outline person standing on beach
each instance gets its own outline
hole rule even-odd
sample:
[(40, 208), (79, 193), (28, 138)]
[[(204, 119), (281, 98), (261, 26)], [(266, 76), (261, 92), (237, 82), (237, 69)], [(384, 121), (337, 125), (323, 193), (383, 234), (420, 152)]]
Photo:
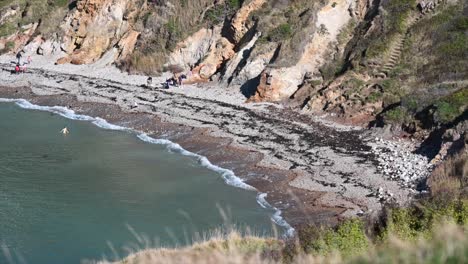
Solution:
[(152, 87), (152, 77), (148, 77), (147, 82), (147, 87), (150, 88)]
[(22, 55), (21, 52), (23, 51), (19, 51), (16, 55), (17, 60), (17, 64), (20, 65), (21, 65), (21, 59)]
[(31, 64), (32, 60), (31, 56), (28, 56), (27, 59), (27, 63), (28, 65)]
[(182, 75), (179, 75), (177, 79), (178, 79), (178, 85), (181, 86), (182, 86), (182, 80), (183, 82)]

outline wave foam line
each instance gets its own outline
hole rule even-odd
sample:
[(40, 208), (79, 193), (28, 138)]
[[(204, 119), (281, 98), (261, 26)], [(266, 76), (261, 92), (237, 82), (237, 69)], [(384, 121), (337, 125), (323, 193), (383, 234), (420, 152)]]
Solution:
[(59, 106), (41, 106), (33, 104), (28, 101), (24, 99), (10, 99), (0, 98), (0, 102), (13, 102), (22, 108), (26, 109), (44, 111), (51, 112), (72, 120), (84, 121), (88, 121), (103, 129), (125, 131), (130, 131), (130, 129), (120, 126), (114, 125), (109, 123), (105, 120), (101, 118), (95, 118), (85, 115), (77, 114), (72, 110), (65, 107)]
[(271, 218), (272, 221), (278, 225), (284, 227), (286, 230), (285, 236), (287, 237), (291, 237), (295, 234), (295, 229), (287, 223), (285, 219), (281, 216), (282, 214), (281, 210), (273, 206), (269, 203), (266, 201), (267, 193), (259, 193), (257, 196), (257, 203), (261, 206), (266, 209), (273, 209), (275, 212)]
[(156, 139), (149, 137), (146, 133), (142, 133), (136, 136), (143, 141), (154, 144), (165, 145), (169, 151), (171, 151), (187, 156), (195, 158), (202, 166), (218, 173), (222, 175), (222, 177), (227, 184), (236, 187), (252, 191), (256, 191), (256, 188), (245, 183), (240, 178), (235, 175), (233, 171), (226, 169), (220, 167), (212, 164), (206, 157), (188, 151), (184, 149), (178, 144), (168, 140), (164, 139)]
[[(247, 184), (240, 178), (236, 176), (232, 170), (226, 169), (212, 164), (206, 157), (186, 150), (178, 144), (166, 139), (156, 139), (149, 136), (145, 133), (141, 133), (137, 132), (137, 137), (141, 140), (148, 143), (161, 145), (165, 145), (169, 151), (173, 151), (182, 155), (195, 158), (201, 166), (221, 174), (226, 184), (239, 188), (252, 191), (259, 191), (254, 187)], [(101, 128), (109, 130), (113, 130), (135, 132), (135, 130), (120, 126), (111, 124), (101, 118), (78, 114), (74, 111), (65, 107), (59, 106), (41, 106), (33, 104), (24, 99), (14, 99), (0, 98), (0, 102), (14, 102), (21, 108), (34, 110), (51, 112), (72, 120), (84, 121), (88, 121)], [(285, 236), (292, 236), (295, 231), (281, 216), (281, 211), (269, 204), (266, 200), (267, 193), (259, 193), (257, 196), (257, 203), (262, 207), (266, 209), (273, 209), (275, 212), (271, 218), (273, 222), (287, 230)]]

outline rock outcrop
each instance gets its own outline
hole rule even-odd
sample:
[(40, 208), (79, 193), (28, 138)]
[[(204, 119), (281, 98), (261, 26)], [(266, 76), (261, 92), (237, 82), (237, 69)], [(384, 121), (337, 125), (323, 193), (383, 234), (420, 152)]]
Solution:
[[(229, 28), (224, 32), (221, 26), (210, 29), (204, 28), (177, 45), (176, 50), (169, 55), (169, 65), (177, 65), (181, 66), (186, 70), (191, 69), (191, 74), (186, 83), (201, 82), (208, 81), (226, 65), (230, 62), (231, 68), (229, 71), (234, 71), (231, 61), (232, 58), (239, 63), (241, 59), (236, 55), (242, 40), (250, 29), (247, 22), (250, 14), (254, 11), (260, 9), (266, 2), (266, 0), (252, 0), (241, 7), (228, 24), (223, 26)], [(255, 41), (250, 40), (250, 49), (252, 47), (259, 35), (253, 37)], [(244, 52), (245, 48), (240, 50)]]
[(278, 67), (267, 69), (262, 75), (261, 81), (257, 89), (257, 94), (249, 100), (254, 102), (263, 101), (277, 102), (288, 98), (296, 92), (299, 86), (303, 81), (306, 74), (318, 74), (319, 67), (323, 64), (329, 51), (330, 46), (336, 39), (340, 29), (348, 23), (352, 17), (349, 10), (354, 1), (350, 0), (341, 0), (328, 4), (318, 11), (317, 16), (313, 30), (308, 42), (304, 48), (299, 60), (293, 67)]
[(68, 55), (56, 61), (59, 63), (88, 64), (96, 61), (111, 47), (116, 46), (120, 50), (115, 59), (128, 55), (133, 49), (139, 34), (136, 30), (133, 29), (131, 23), (142, 7), (138, 5), (140, 1), (118, 0), (79, 0), (75, 10), (68, 14), (61, 26), (62, 29), (65, 34), (62, 40), (62, 49)]
[(216, 43), (221, 37), (221, 28), (220, 26), (209, 29), (203, 28), (198, 31), (194, 34), (190, 36), (182, 42), (178, 44), (174, 51), (170, 55), (168, 59), (168, 65), (178, 65), (182, 67), (187, 70), (191, 68), (197, 64), (205, 58), (210, 51), (214, 48)]
[(231, 42), (238, 44), (250, 28), (247, 26), (246, 22), (251, 14), (253, 12), (260, 9), (267, 1), (265, 0), (252, 0), (244, 5), (235, 15), (231, 21), (229, 27), (228, 33), (227, 35)]
[(21, 50), (26, 45), (29, 40), (33, 35), (38, 26), (38, 23), (33, 23), (21, 27), (21, 29), (10, 35), (5, 38), (0, 39), (0, 49), (6, 48), (6, 46), (10, 44), (11, 45), (10, 50), (13, 52), (17, 52)]

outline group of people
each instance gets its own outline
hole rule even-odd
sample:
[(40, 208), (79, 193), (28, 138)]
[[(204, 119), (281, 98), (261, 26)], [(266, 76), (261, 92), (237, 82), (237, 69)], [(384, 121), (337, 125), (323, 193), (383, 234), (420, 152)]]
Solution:
[(177, 87), (182, 85), (183, 81), (183, 80), (187, 79), (187, 76), (185, 74), (181, 74), (177, 75), (173, 74), (175, 75), (168, 79), (167, 79), (165, 83), (164, 88), (169, 89), (170, 86), (174, 86)]
[[(177, 74), (179, 75), (174, 74), (171, 78), (168, 79), (162, 84), (164, 89), (168, 89), (172, 86), (179, 87), (177, 86), (181, 86), (184, 80), (188, 78), (187, 77), (185, 74)], [(153, 79), (152, 77), (148, 77), (146, 86), (149, 88), (153, 87)]]
[(21, 61), (22, 57), (22, 53), (24, 53), (24, 51), (21, 51), (16, 54), (16, 56), (17, 62), (15, 68), (15, 72), (16, 74), (23, 73), (25, 72), (27, 67), (25, 66), (31, 64), (32, 60), (31, 56), (28, 56), (26, 61), (24, 62)]

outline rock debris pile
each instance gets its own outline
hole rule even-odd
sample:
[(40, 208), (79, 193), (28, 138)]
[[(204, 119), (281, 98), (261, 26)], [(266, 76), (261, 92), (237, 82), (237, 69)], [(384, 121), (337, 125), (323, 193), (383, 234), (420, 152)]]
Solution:
[(413, 147), (411, 143), (400, 141), (387, 141), (377, 137), (374, 142), (370, 144), (375, 155), (377, 155), (378, 169), (389, 179), (397, 181), (402, 186), (417, 191), (422, 191), (420, 185), (429, 175), (432, 170), (434, 165), (430, 162), (428, 158), (422, 155), (416, 154), (412, 151)]

